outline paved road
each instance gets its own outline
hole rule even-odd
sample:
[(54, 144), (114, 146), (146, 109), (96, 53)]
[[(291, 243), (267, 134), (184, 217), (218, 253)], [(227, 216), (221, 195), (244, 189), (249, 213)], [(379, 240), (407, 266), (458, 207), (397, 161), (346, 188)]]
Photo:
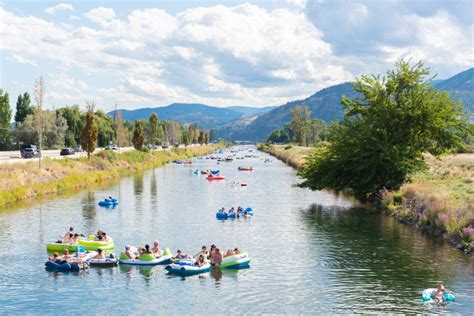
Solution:
[[(39, 158), (22, 159), (19, 149), (18, 151), (0, 151), (0, 164), (5, 163), (11, 164), (13, 163), (38, 162)], [(61, 159), (65, 157), (69, 158), (73, 158), (86, 157), (87, 155), (85, 152), (77, 153), (73, 155), (65, 156), (60, 156), (60, 150), (42, 150), (42, 157), (44, 158)], [(120, 153), (130, 151), (135, 149), (132, 147), (121, 147), (119, 150)], [(101, 148), (98, 148), (94, 151), (97, 152), (105, 149)], [(199, 145), (189, 145), (189, 147), (201, 146)], [(180, 145), (179, 148), (184, 148), (184, 145)], [(163, 150), (160, 146), (157, 150)]]
[[(36, 162), (40, 159), (36, 158), (26, 159), (21, 158), (20, 150), (16, 151), (0, 151), (0, 163), (22, 163), (36, 161)], [(65, 157), (69, 158), (73, 158), (86, 157), (87, 153), (83, 152), (72, 155), (66, 156), (60, 156), (60, 150), (42, 150), (42, 157), (45, 158), (61, 159)], [(129, 151), (135, 149), (132, 147), (122, 147), (119, 152), (124, 152)], [(102, 148), (98, 148), (94, 151), (97, 152), (104, 149)]]

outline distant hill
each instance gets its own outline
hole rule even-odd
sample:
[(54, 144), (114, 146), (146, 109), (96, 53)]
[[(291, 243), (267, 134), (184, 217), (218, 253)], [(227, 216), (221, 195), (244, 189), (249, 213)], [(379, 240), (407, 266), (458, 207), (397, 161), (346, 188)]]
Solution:
[[(164, 107), (148, 108), (143, 108), (135, 110), (128, 110), (122, 109), (121, 111), (123, 119), (133, 121), (141, 119), (148, 119), (152, 113), (156, 113), (160, 120), (173, 120), (182, 123), (196, 123), (201, 128), (210, 129), (229, 121), (234, 120), (244, 115), (240, 112), (232, 109), (213, 107), (202, 104), (174, 103)], [(107, 113), (112, 116), (114, 115), (114, 111)]]
[(447, 91), (452, 98), (457, 100), (461, 100), (461, 102), (468, 112), (474, 113), (474, 67), (455, 75), (451, 78), (434, 83), (434, 86), (439, 90)]
[[(240, 140), (261, 141), (267, 138), (270, 133), (274, 130), (280, 128), (285, 124), (291, 121), (290, 113), (292, 109), (298, 105), (307, 105), (310, 109), (312, 118), (318, 118), (328, 122), (335, 120), (341, 119), (343, 115), (341, 101), (342, 95), (351, 98), (356, 96), (351, 83), (345, 83), (333, 86), (322, 90), (303, 100), (292, 101), (278, 107), (266, 113), (256, 113), (241, 117), (233, 121), (228, 122), (221, 126), (217, 136), (231, 140)], [(447, 91), (451, 97), (462, 102), (468, 113), (474, 113), (474, 67), (445, 80), (434, 80), (433, 83), (436, 88), (443, 91)]]
[(290, 113), (293, 108), (299, 105), (304, 105), (309, 107), (312, 118), (318, 118), (328, 122), (335, 120), (341, 119), (343, 115), (342, 108), (340, 101), (342, 96), (355, 97), (355, 93), (352, 89), (352, 83), (343, 83), (319, 91), (306, 99), (289, 102), (270, 111), (264, 114), (242, 117), (233, 122), (228, 122), (218, 130), (217, 136), (232, 140), (239, 140), (260, 141), (266, 139), (273, 130), (280, 128), (285, 124), (291, 121)]
[[(277, 107), (276, 106), (262, 107), (264, 108), (242, 106), (220, 107), (215, 107), (202, 104), (188, 103), (174, 103), (167, 106), (151, 108), (143, 108), (135, 110), (131, 110), (121, 109), (122, 115), (123, 119), (132, 121), (143, 119), (148, 119), (152, 113), (156, 113), (160, 120), (173, 120), (184, 124), (187, 123), (196, 123), (200, 128), (211, 129), (237, 119), (246, 115), (260, 114), (265, 113)], [(114, 116), (115, 111), (112, 111), (107, 114)]]
[(260, 114), (268, 112), (272, 110), (278, 106), (271, 106), (263, 107), (257, 108), (259, 107), (239, 106), (231, 106), (226, 108), (231, 109), (239, 112), (245, 115), (249, 115)]

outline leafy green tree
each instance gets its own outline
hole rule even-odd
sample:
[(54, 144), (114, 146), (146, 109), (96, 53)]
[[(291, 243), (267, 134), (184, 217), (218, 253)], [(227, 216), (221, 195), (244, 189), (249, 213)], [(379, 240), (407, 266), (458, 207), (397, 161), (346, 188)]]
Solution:
[(343, 98), (342, 102), (347, 111), (343, 122), (333, 127), (330, 145), (317, 147), (308, 159), (305, 168), (301, 174), (305, 180), (302, 185), (315, 189), (331, 188), (338, 191), (350, 190), (361, 199), (373, 197), (382, 189), (394, 190), (399, 188), (416, 171), (426, 167), (423, 153), (428, 152), (434, 155), (439, 155), (456, 148), (461, 144), (461, 138), (469, 129), (462, 106), (450, 98), (447, 93), (437, 91), (432, 85), (430, 79), (425, 79), (429, 72), (420, 61), (412, 66), (408, 61), (401, 60), (396, 64), (396, 68), (387, 73), (387, 77), (373, 76), (363, 76), (355, 81), (353, 89), (362, 96), (353, 99)]
[(94, 120), (98, 129), (98, 144), (100, 147), (104, 147), (116, 141), (116, 136), (115, 123), (112, 117), (108, 115), (102, 110), (96, 110), (95, 113)]
[(154, 113), (152, 113), (149, 118), (150, 134), (150, 143), (154, 145), (156, 145), (158, 140), (158, 131), (159, 123), (157, 115)]
[(12, 113), (9, 102), (9, 96), (7, 92), (1, 89), (0, 90), (0, 148), (6, 149), (10, 146), (11, 128), (11, 121)]
[(198, 135), (199, 133), (198, 139), (198, 143), (202, 145), (205, 143), (205, 132), (202, 130), (199, 131), (198, 129)]
[(94, 121), (94, 114), (92, 110), (89, 110), (86, 114), (85, 121), (85, 125), (80, 140), (82, 149), (87, 152), (88, 158), (89, 160), (91, 154), (95, 150), (98, 139), (98, 128)]
[(289, 124), (285, 124), (283, 128), (273, 131), (270, 135), (267, 140), (267, 142), (272, 143), (289, 143), (292, 141), (293, 137), (293, 133), (291, 129)]
[(142, 150), (144, 145), (145, 139), (144, 134), (140, 121), (136, 121), (135, 124), (135, 128), (133, 134), (132, 142), (135, 149), (138, 150)]
[(66, 106), (56, 110), (57, 114), (65, 118), (67, 123), (68, 128), (65, 134), (65, 145), (69, 147), (75, 146), (75, 145), (80, 143), (80, 139), (81, 135), (84, 125), (84, 118), (82, 114), (78, 105), (74, 105), (70, 106)]
[(14, 119), (16, 123), (20, 123), (24, 121), (28, 115), (30, 115), (34, 113), (34, 109), (31, 105), (31, 101), (30, 96), (27, 92), (23, 92), (25, 93), (19, 95), (17, 99), (16, 106), (16, 111)]
[(294, 137), (294, 141), (298, 143), (299, 145), (303, 146), (307, 146), (307, 136), (310, 119), (310, 112), (308, 106), (296, 106), (291, 112), (292, 122), (291, 120), (290, 126), (292, 130)]

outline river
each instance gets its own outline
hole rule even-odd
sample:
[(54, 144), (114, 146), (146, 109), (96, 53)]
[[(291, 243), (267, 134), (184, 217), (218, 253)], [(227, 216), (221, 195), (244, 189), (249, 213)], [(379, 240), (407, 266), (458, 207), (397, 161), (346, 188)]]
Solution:
[[(299, 181), (293, 169), (274, 159), (271, 163), (264, 163), (262, 159), (250, 158), (216, 165), (216, 160), (193, 159), (193, 165), (170, 165), (119, 180), (108, 186), (57, 198), (27, 207), (11, 207), (0, 211), (0, 313), (78, 313), (93, 314), (117, 312), (124, 313), (332, 313), (455, 313), (468, 314), (474, 312), (474, 259), (455, 250), (438, 238), (428, 237), (384, 215), (355, 206), (346, 198), (326, 192), (314, 192), (293, 186)], [(168, 275), (162, 266), (147, 268), (124, 266), (105, 269), (92, 268), (79, 273), (48, 272), (43, 268), (46, 257), (45, 244), (55, 239), (70, 226), (88, 235), (101, 227), (115, 240), (117, 254), (125, 244), (142, 245), (156, 239), (174, 252), (178, 249), (194, 254), (203, 245), (217, 244), (222, 250), (238, 246), (251, 256), (251, 268), (238, 271), (213, 271), (207, 274), (185, 278)], [(457, 301), (441, 308), (422, 303), (420, 295), (424, 288), (433, 287), (437, 280), (444, 281), (446, 286), (457, 294)], [(214, 218), (218, 207), (251, 206), (256, 214), (253, 218), (222, 222)], [(227, 180), (210, 182), (204, 176), (191, 173), (195, 169), (220, 168)], [(99, 200), (110, 195), (119, 198), (120, 204), (115, 210), (97, 207)], [(253, 165), (254, 172), (239, 172), (238, 165)], [(236, 180), (248, 182), (248, 187), (235, 187), (230, 184)], [(270, 157), (259, 152), (260, 157)]]

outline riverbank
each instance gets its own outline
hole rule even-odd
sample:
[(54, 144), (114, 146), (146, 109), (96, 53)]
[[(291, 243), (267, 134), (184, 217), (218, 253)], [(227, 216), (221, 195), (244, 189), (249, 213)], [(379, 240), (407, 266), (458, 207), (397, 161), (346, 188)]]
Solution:
[[(397, 192), (383, 192), (380, 206), (386, 212), (401, 222), (433, 235), (441, 236), (458, 249), (472, 254), (474, 245), (474, 155), (471, 154), (448, 155), (440, 159), (427, 155), (426, 159), (429, 169), (414, 175), (411, 183), (404, 184)], [(311, 153), (311, 148), (287, 145), (260, 145), (259, 149), (272, 155), (298, 170), (302, 170), (306, 157)]]
[(91, 156), (90, 161), (86, 158), (70, 159), (44, 159), (40, 170), (37, 163), (29, 163), (0, 165), (0, 206), (16, 202), (59, 193), (69, 190), (79, 189), (108, 180), (132, 174), (139, 171), (155, 168), (177, 159), (185, 159), (206, 154), (220, 147), (220, 145), (208, 145), (183, 149), (179, 148), (174, 148), (170, 150), (150, 152), (131, 151), (119, 154), (112, 151), (101, 151)]

